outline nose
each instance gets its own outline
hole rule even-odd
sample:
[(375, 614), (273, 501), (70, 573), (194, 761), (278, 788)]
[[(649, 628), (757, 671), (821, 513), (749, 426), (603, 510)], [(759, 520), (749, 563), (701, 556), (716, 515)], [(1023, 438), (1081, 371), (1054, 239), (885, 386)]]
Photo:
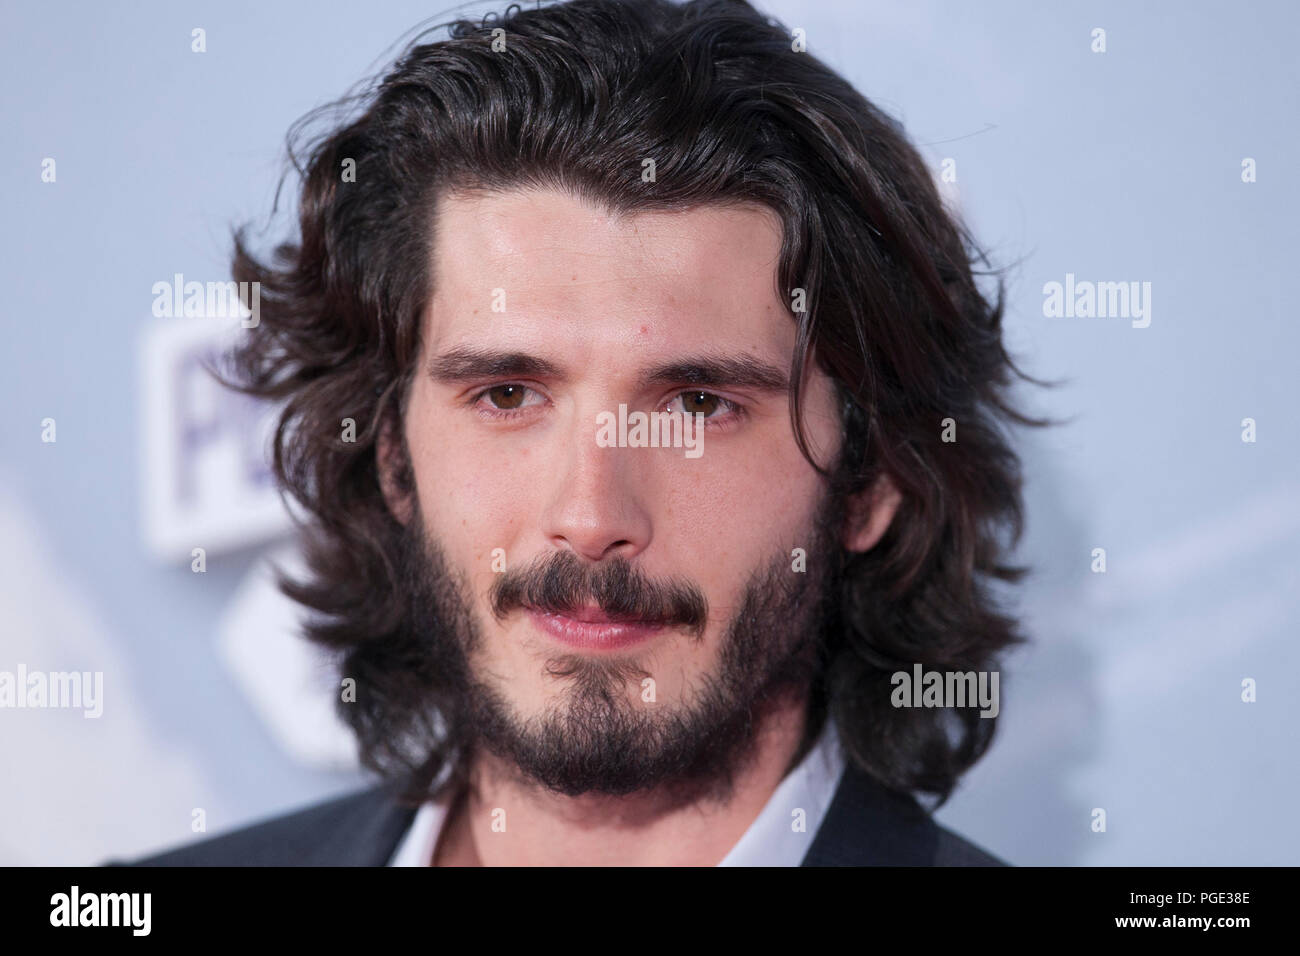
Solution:
[(595, 413), (585, 416), (577, 416), (567, 435), (566, 445), (552, 460), (556, 463), (547, 480), (554, 484), (542, 514), (544, 534), (553, 546), (570, 550), (581, 557), (594, 561), (618, 557), (630, 559), (645, 550), (651, 541), (653, 524), (641, 491), (645, 462), (638, 460), (637, 449), (599, 447)]

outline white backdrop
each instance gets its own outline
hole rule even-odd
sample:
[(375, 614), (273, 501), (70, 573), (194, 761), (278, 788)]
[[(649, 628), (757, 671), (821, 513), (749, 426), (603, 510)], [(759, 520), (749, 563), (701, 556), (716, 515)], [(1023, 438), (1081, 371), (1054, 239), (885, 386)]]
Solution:
[[(1300, 863), (1300, 826), (1295, 813), (1300, 534), (1295, 321), (1300, 93), (1292, 3), (793, 2), (762, 4), (909, 129), (973, 228), (1010, 276), (1008, 338), (1026, 370), (1067, 384), (1027, 397), (1031, 408), (1073, 421), (1023, 440), (1030, 522), (1021, 557), (1036, 570), (1019, 595), (1034, 645), (1013, 655), (1003, 673), (999, 740), (939, 818), (1018, 865)], [(147, 416), (186, 387), (151, 310), (153, 284), (178, 274), (216, 280), (226, 274), (229, 224), (264, 216), (271, 204), (289, 123), (379, 67), (404, 31), (446, 8), (403, 1), (339, 10), (295, 3), (7, 3), (0, 40), (3, 333), (0, 347), (0, 667), (104, 672), (103, 717), (66, 710), (0, 710), (0, 863), (90, 863), (188, 841), (196, 808), (212, 833), (360, 785), (339, 729), (318, 706), (326, 672), (292, 639), (293, 619), (266, 587), (262, 560), (283, 542), (275, 508), (226, 437), (200, 431), (151, 450)], [(183, 547), (147, 534), (151, 515), (182, 521), (147, 469), (187, 448), (215, 456), (203, 473), (225, 475), (190, 504), (227, 531), (196, 575)], [(1149, 326), (1118, 318), (1045, 318), (1044, 285), (1076, 280), (1151, 282)], [(1107, 832), (1092, 832), (1093, 808), (1107, 810)], [(191, 52), (193, 28), (206, 30), (206, 53)], [(1241, 702), (1244, 678), (1257, 681), (1257, 702)], [(1093, 549), (1106, 549), (1107, 572), (1093, 573)], [(1256, 421), (1256, 442), (1241, 441), (1244, 418)], [(56, 421), (57, 441), (42, 442), (43, 420)], [(42, 182), (44, 159), (56, 160), (55, 182)], [(1242, 182), (1244, 160), (1253, 158), (1257, 181)]]

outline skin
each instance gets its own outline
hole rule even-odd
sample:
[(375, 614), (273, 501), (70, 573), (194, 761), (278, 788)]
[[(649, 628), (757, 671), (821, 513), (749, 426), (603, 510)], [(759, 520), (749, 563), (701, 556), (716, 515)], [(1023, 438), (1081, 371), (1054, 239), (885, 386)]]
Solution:
[[(494, 548), (518, 564), (554, 549), (568, 549), (592, 563), (622, 555), (655, 579), (684, 576), (704, 590), (710, 615), (702, 641), (670, 629), (631, 649), (589, 653), (634, 655), (656, 680), (656, 703), (643, 703), (639, 686), (626, 687), (629, 705), (669, 708), (686, 698), (716, 666), (716, 650), (750, 573), (777, 553), (804, 546), (825, 483), (796, 447), (786, 393), (733, 382), (646, 384), (647, 367), (702, 356), (749, 357), (788, 373), (796, 329), (774, 282), (782, 231), (774, 212), (759, 206), (713, 206), (612, 216), (567, 194), (548, 190), (450, 194), (440, 198), (431, 266), (434, 282), (404, 426), (421, 510), (429, 532), (472, 585), (483, 644), (472, 666), (506, 694), (520, 716), (542, 713), (564, 686), (542, 670), (548, 657), (574, 649), (555, 643), (519, 612), (498, 623), (487, 608)], [(452, 807), (434, 861), (440, 865), (578, 864), (711, 865), (720, 861), (749, 827), (780, 781), (803, 733), (803, 699), (776, 700), (761, 717), (756, 759), (739, 775), (729, 803), (674, 806), (660, 792), (566, 797), (531, 786), (487, 753), (474, 757), (470, 791)], [(623, 403), (632, 411), (702, 411), (708, 416), (702, 457), (688, 459), (680, 449), (598, 447), (596, 417)], [(527, 353), (558, 365), (557, 374), (438, 381), (425, 371), (436, 358), (463, 347)], [(805, 426), (815, 456), (825, 466), (838, 449), (839, 429), (831, 382), (817, 369), (805, 388)], [(851, 507), (844, 546), (863, 551), (878, 542), (897, 508), (898, 494), (885, 481)], [(380, 457), (388, 506), (400, 521), (412, 512), (387, 476), (393, 447), (381, 441)], [(495, 808), (506, 809), (506, 832), (492, 831)], [(506, 311), (492, 310), (496, 289), (505, 290)], [(482, 393), (512, 383), (529, 391)]]

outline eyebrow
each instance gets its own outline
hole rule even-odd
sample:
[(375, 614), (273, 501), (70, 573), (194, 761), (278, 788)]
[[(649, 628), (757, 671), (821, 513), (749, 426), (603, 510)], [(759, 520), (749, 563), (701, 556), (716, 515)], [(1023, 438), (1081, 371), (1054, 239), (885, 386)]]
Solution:
[[(781, 368), (750, 356), (731, 356), (708, 354), (659, 364), (644, 371), (641, 384), (649, 386), (680, 384), (703, 387), (737, 387), (766, 392), (786, 391), (789, 387), (789, 374)], [(462, 346), (436, 357), (429, 363), (428, 372), (434, 381), (446, 384), (471, 382), (482, 379), (512, 376), (565, 379), (565, 370), (555, 363), (524, 352), (491, 350)]]
[(739, 387), (768, 392), (789, 390), (789, 374), (778, 367), (748, 356), (733, 357), (710, 355), (662, 364), (647, 370), (643, 381), (649, 385), (666, 385), (685, 384), (693, 386)]
[(521, 376), (554, 378), (563, 376), (561, 369), (553, 363), (526, 353), (477, 349), (472, 347), (458, 347), (431, 360), (428, 369), (429, 374), (434, 381), (447, 384), (465, 383), (484, 378), (508, 376)]

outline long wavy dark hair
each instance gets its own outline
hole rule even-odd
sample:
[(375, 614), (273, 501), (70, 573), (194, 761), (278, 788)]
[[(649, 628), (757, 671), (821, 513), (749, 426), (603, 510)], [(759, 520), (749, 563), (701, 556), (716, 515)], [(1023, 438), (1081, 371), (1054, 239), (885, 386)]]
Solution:
[[(274, 468), (283, 487), (305, 510), (306, 581), (281, 580), (285, 592), (312, 611), (308, 637), (341, 654), (343, 673), (357, 680), (357, 699), (339, 708), (357, 734), (363, 764), (418, 791), (429, 787), (455, 755), (437, 711), (439, 674), (420, 671), (422, 635), (412, 634), (398, 555), (403, 528), (387, 510), (377, 474), (376, 439), (401, 420), (419, 346), (420, 317), (428, 298), (435, 197), (452, 188), (556, 187), (619, 212), (751, 201), (774, 209), (784, 225), (777, 281), (791, 299), (802, 289), (807, 310), (790, 309), (798, 340), (792, 360), (791, 420), (800, 449), (811, 459), (800, 419), (800, 384), (813, 360), (834, 381), (842, 408), (843, 452), (826, 477), (839, 495), (867, 489), (884, 473), (903, 497), (889, 531), (873, 550), (842, 556), (845, 583), (823, 641), (821, 674), (811, 692), (810, 713), (834, 716), (849, 758), (889, 788), (947, 799), (960, 775), (987, 751), (996, 724), (973, 709), (895, 709), (890, 675), (920, 662), (926, 670), (993, 671), (1000, 651), (1022, 639), (993, 586), (1024, 573), (1006, 563), (1022, 525), (1019, 463), (1007, 440), (1011, 424), (1041, 424), (1016, 411), (1007, 395), (1020, 373), (1002, 342), (1003, 286), (960, 222), (943, 204), (926, 166), (899, 126), (812, 54), (794, 51), (789, 31), (740, 0), (573, 0), (450, 25), (445, 37), (418, 36), (387, 74), (328, 111), (309, 115), (290, 134), (290, 155), (302, 180), (298, 239), (259, 259), (242, 228), (235, 234), (234, 277), (261, 283), (261, 320), (230, 356), (222, 374), (234, 388), (285, 404), (274, 444)], [(988, 298), (977, 286), (979, 276), (996, 276), (996, 295)], [(340, 440), (345, 416), (357, 422), (355, 441)], [(642, 181), (645, 159), (655, 162), (655, 181)]]

